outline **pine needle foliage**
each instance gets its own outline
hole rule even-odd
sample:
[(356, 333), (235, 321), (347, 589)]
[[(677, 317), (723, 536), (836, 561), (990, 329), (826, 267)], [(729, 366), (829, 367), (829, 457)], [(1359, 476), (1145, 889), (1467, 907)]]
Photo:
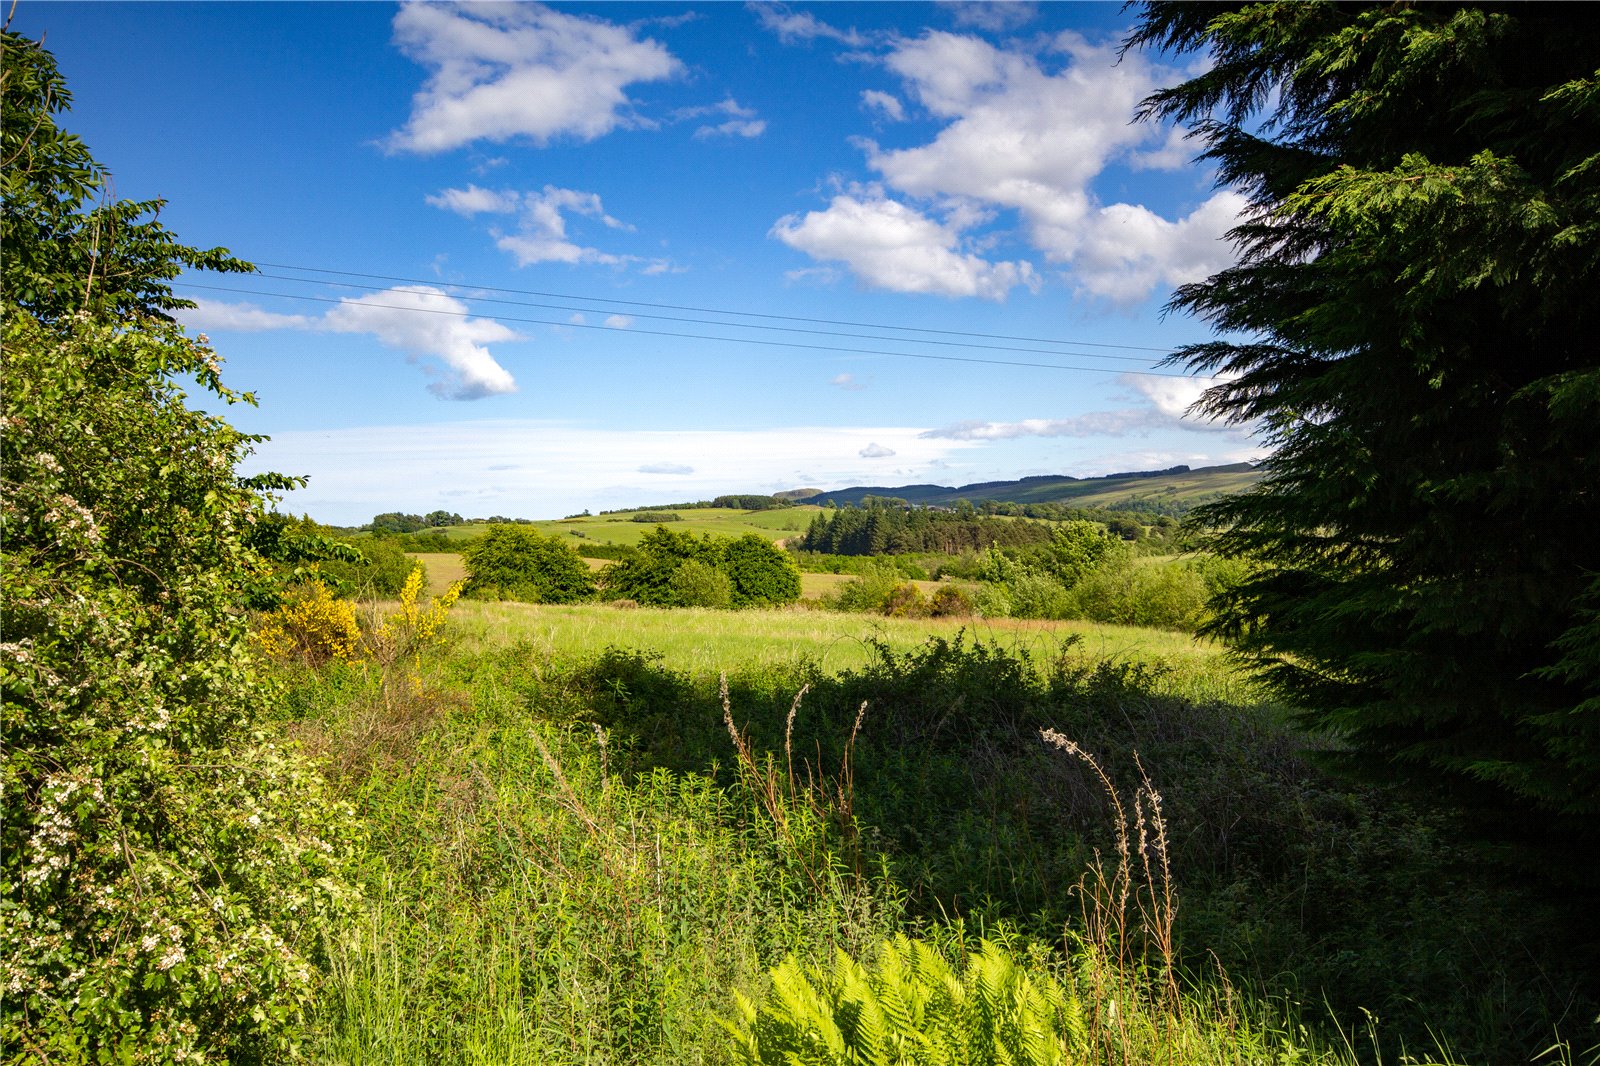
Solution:
[(739, 1061), (749, 1066), (999, 1066), (1054, 1066), (1074, 1060), (1087, 1041), (1083, 1009), (1071, 989), (1047, 973), (1030, 971), (1000, 945), (984, 939), (959, 970), (931, 945), (898, 935), (880, 945), (873, 963), (864, 966), (842, 950), (836, 953), (832, 968), (804, 967), (792, 955), (771, 971), (771, 993), (760, 1007), (741, 994), (736, 997), (737, 1020), (724, 1023), (735, 1044)]
[(1198, 510), (1214, 551), (1262, 564), (1217, 600), (1210, 628), (1305, 709), (1305, 722), (1348, 741), (1347, 767), (1413, 783), (1476, 813), (1480, 832), (1506, 846), (1542, 839), (1549, 846), (1525, 856), (1550, 870), (1600, 827), (1600, 660), (1592, 651), (1594, 597), (1600, 564), (1600, 306), (1592, 296), (1600, 285), (1600, 30), (1556, 5), (1340, 3), (1204, 4), (1146, 3), (1129, 45), (1208, 55), (1206, 72), (1147, 98), (1144, 116), (1187, 124), (1223, 182), (1248, 199), (1234, 237), (1239, 264), (1179, 290), (1170, 306), (1208, 320), (1225, 339), (1184, 348), (1173, 360), (1221, 379), (1201, 404), (1210, 415), (1259, 428), (1272, 452), (1257, 488)]

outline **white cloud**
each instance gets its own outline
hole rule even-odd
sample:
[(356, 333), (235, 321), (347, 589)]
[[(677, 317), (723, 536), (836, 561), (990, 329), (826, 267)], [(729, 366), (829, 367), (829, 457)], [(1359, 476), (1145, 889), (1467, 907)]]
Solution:
[(807, 42), (819, 39), (829, 39), (854, 47), (859, 47), (867, 43), (867, 38), (853, 28), (842, 30), (823, 22), (808, 12), (793, 12), (786, 5), (769, 3), (751, 3), (746, 6), (755, 14), (764, 28), (778, 35), (779, 39), (785, 43)]
[(1191, 411), (1205, 390), (1220, 382), (1221, 378), (1121, 374), (1118, 380), (1147, 406), (1093, 412), (1065, 419), (1027, 419), (1011, 422), (969, 420), (922, 432), (921, 438), (987, 442), (1033, 437), (1046, 438), (1085, 438), (1143, 436), (1155, 431), (1177, 428), (1198, 431), (1222, 431), (1248, 437), (1249, 427), (1235, 427)]
[(177, 312), (177, 316), (186, 327), (199, 331), (258, 332), (285, 329), (303, 330), (312, 328), (315, 320), (306, 316), (270, 312), (248, 303), (231, 304), (197, 297), (195, 308)]
[(542, 262), (582, 263), (618, 266), (642, 261), (637, 257), (606, 252), (596, 247), (579, 244), (568, 236), (568, 215), (592, 219), (613, 230), (630, 231), (634, 228), (606, 213), (599, 194), (547, 185), (541, 191), (489, 190), (470, 185), (464, 189), (447, 189), (426, 198), (428, 204), (469, 217), (481, 213), (516, 214), (518, 231), (510, 233), (492, 229), (497, 246), (513, 255), (520, 267)]
[(636, 468), (637, 472), (647, 474), (688, 476), (695, 472), (693, 467), (681, 464), (663, 463), (644, 464)]
[(883, 458), (893, 456), (897, 454), (894, 450), (881, 445), (876, 442), (872, 442), (859, 451), (858, 455), (863, 458)]
[(746, 138), (755, 138), (765, 132), (767, 123), (763, 120), (752, 120), (734, 119), (712, 126), (700, 126), (693, 135), (695, 139), (703, 140), (719, 136), (736, 136)]
[(1164, 142), (1156, 148), (1132, 154), (1128, 160), (1129, 165), (1136, 170), (1178, 170), (1188, 166), (1201, 150), (1200, 146), (1187, 140), (1188, 131), (1180, 126), (1173, 126), (1168, 129)]
[(430, 205), (468, 217), (481, 213), (511, 213), (517, 210), (521, 202), (520, 194), (509, 191), (496, 191), (484, 189), (470, 183), (465, 189), (446, 189), (437, 194), (426, 196), (426, 202)]
[(953, 1), (944, 5), (950, 12), (955, 23), (994, 33), (1007, 32), (1031, 21), (1038, 15), (1037, 4), (1026, 2), (1008, 2), (1004, 0), (967, 0), (960, 2)]
[(1235, 226), (1247, 206), (1247, 199), (1237, 192), (1225, 191), (1213, 195), (1186, 217), (1171, 222), (1140, 206), (1119, 203), (1098, 210), (1081, 227), (1072, 261), (1078, 291), (1124, 304), (1142, 299), (1158, 286), (1169, 289), (1202, 279), (1231, 265), (1236, 257), (1224, 235)]
[(866, 386), (858, 381), (851, 373), (840, 373), (830, 380), (830, 384), (845, 391), (862, 391)]
[(1170, 425), (1171, 420), (1158, 411), (1146, 409), (1127, 409), (1107, 412), (1094, 412), (1078, 417), (1057, 420), (1033, 419), (1004, 423), (971, 420), (924, 432), (923, 438), (971, 441), (990, 441), (1034, 437), (1058, 437), (1081, 438), (1107, 436), (1120, 437)]
[(905, 204), (869, 191), (864, 199), (846, 193), (835, 196), (827, 210), (787, 216), (776, 222), (770, 234), (817, 260), (844, 262), (857, 277), (875, 287), (897, 291), (1002, 300), (1015, 285), (1036, 285), (1034, 270), (1029, 262), (993, 262), (959, 250), (960, 236), (958, 228), (941, 224)]
[(626, 90), (632, 84), (674, 78), (685, 68), (660, 42), (636, 37), (634, 29), (533, 4), (492, 5), (407, 2), (394, 19), (395, 40), (404, 53), (431, 71), (427, 82), (413, 98), (410, 121), (387, 140), (390, 148), (427, 154), (449, 150), (481, 139), (499, 143), (522, 137), (542, 145), (563, 134), (591, 141), (619, 127), (645, 127), (653, 124), (635, 114)]
[(466, 318), (467, 304), (428, 286), (403, 286), (369, 296), (344, 300), (324, 316), (323, 328), (340, 333), (364, 333), (374, 335), (381, 343), (419, 357), (432, 357), (441, 360), (449, 370), (443, 378), (429, 387), (442, 398), (473, 399), (516, 391), (515, 381), (483, 345), (520, 339), (515, 332), (494, 320)]
[(603, 321), (604, 326), (614, 329), (626, 329), (630, 328), (634, 321), (632, 316), (621, 314), (614, 314), (606, 317)]
[(279, 314), (262, 310), (248, 303), (230, 304), (202, 301), (199, 308), (179, 313), (183, 323), (191, 328), (240, 331), (287, 330), (372, 335), (382, 344), (416, 358), (436, 359), (445, 364), (439, 379), (428, 388), (442, 398), (467, 400), (516, 391), (516, 382), (484, 345), (523, 339), (517, 333), (494, 320), (469, 318), (467, 304), (429, 286), (403, 286), (357, 298), (347, 298), (320, 317)]
[[(357, 523), (389, 510), (425, 513), (454, 499), (447, 509), (469, 515), (505, 514), (535, 518), (657, 502), (668, 477), (676, 498), (708, 498), (729, 492), (771, 492), (806, 484), (828, 487), (870, 483), (882, 476), (881, 463), (859, 455), (873, 443), (895, 450), (908, 469), (925, 470), (930, 464), (981, 444), (917, 438), (921, 427), (785, 427), (762, 430), (610, 430), (556, 423), (512, 420), (474, 420), (454, 423), (277, 432), (248, 461), (245, 471), (278, 470), (311, 477), (309, 488), (288, 494), (284, 506), (330, 522)], [(693, 474), (645, 474), (639, 470), (643, 455), (689, 458)]]
[[(1148, 170), (1182, 165), (1189, 155), (1179, 133), (1131, 121), (1140, 101), (1168, 77), (1138, 52), (1118, 58), (1115, 44), (1094, 44), (1074, 32), (1060, 33), (1032, 51), (999, 47), (976, 36), (930, 31), (918, 38), (897, 40), (881, 61), (904, 82), (907, 95), (944, 125), (929, 143), (889, 149), (867, 139), (858, 142), (890, 193), (875, 201), (915, 214), (937, 209), (945, 220), (938, 248), (972, 247), (975, 230), (998, 212), (1014, 212), (1024, 238), (1050, 262), (1064, 265), (1079, 294), (1125, 305), (1145, 299), (1157, 288), (1200, 278), (1234, 261), (1232, 249), (1220, 238), (1236, 221), (1244, 202), (1236, 193), (1218, 193), (1175, 222), (1135, 204), (1101, 204), (1093, 184), (1112, 163)], [(795, 227), (789, 215), (772, 233), (815, 258), (842, 261), (865, 283), (881, 288), (993, 296), (993, 288), (924, 282), (920, 287), (907, 285), (901, 271), (883, 271), (877, 258), (841, 254), (836, 242), (790, 240)], [(828, 212), (841, 213), (837, 198)]]
[(1181, 422), (1187, 428), (1239, 432), (1249, 431), (1212, 418), (1193, 410), (1206, 390), (1227, 380), (1221, 377), (1162, 377), (1143, 375), (1121, 375), (1119, 381), (1149, 401), (1155, 409), (1168, 419)]
[(741, 105), (731, 96), (717, 104), (681, 109), (674, 113), (674, 118), (680, 121), (715, 116), (726, 116), (726, 120), (716, 124), (705, 124), (698, 127), (693, 135), (694, 139), (703, 140), (721, 136), (756, 137), (765, 132), (768, 123), (759, 119), (755, 110)]
[(898, 98), (890, 94), (876, 90), (866, 90), (861, 93), (862, 104), (869, 109), (878, 111), (890, 119), (896, 121), (902, 121), (905, 116), (903, 104)]

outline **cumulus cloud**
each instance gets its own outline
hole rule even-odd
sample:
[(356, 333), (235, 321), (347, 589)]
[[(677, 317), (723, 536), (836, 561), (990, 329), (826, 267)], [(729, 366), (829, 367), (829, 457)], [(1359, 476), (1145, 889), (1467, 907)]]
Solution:
[(866, 386), (860, 382), (850, 373), (840, 373), (830, 380), (830, 384), (845, 391), (862, 391)]
[(1141, 206), (1117, 204), (1101, 209), (1086, 223), (1072, 259), (1076, 283), (1080, 291), (1118, 303), (1130, 303), (1143, 298), (1158, 286), (1169, 289), (1202, 279), (1233, 264), (1233, 248), (1223, 237), (1238, 221), (1248, 204), (1244, 196), (1230, 190), (1216, 193), (1186, 217), (1171, 222)]
[(480, 140), (503, 142), (524, 137), (540, 146), (561, 135), (591, 141), (619, 127), (646, 127), (653, 123), (635, 113), (628, 86), (676, 77), (684, 72), (683, 64), (660, 43), (636, 36), (636, 29), (531, 4), (493, 5), (407, 2), (394, 19), (395, 41), (404, 53), (431, 72), (422, 89), (414, 95), (410, 120), (387, 139), (390, 149), (428, 154), (449, 150)]
[(752, 3), (747, 5), (764, 28), (774, 33), (786, 44), (808, 42), (820, 39), (832, 40), (853, 47), (859, 47), (867, 43), (867, 38), (855, 29), (843, 30), (823, 22), (808, 12), (794, 12), (784, 4)]
[(1223, 377), (1161, 377), (1138, 375), (1122, 375), (1119, 380), (1147, 400), (1165, 418), (1181, 422), (1188, 428), (1238, 432), (1249, 431), (1209, 417), (1193, 409), (1206, 390), (1224, 381)]
[(862, 104), (869, 109), (880, 112), (889, 119), (896, 121), (902, 121), (905, 116), (904, 107), (900, 100), (893, 95), (876, 90), (866, 90), (861, 93)]
[(511, 254), (520, 267), (543, 262), (620, 266), (643, 264), (646, 273), (657, 273), (671, 268), (669, 262), (610, 252), (575, 241), (569, 233), (569, 220), (574, 217), (593, 220), (608, 229), (631, 232), (633, 227), (606, 213), (599, 194), (549, 185), (538, 191), (490, 190), (470, 184), (464, 189), (450, 188), (426, 197), (427, 204), (468, 217), (484, 214), (510, 215), (516, 218), (516, 229), (510, 232), (498, 227), (489, 230), (499, 248)]
[[(1100, 202), (1092, 186), (1113, 163), (1149, 170), (1182, 166), (1189, 156), (1180, 133), (1130, 121), (1140, 101), (1168, 76), (1138, 52), (1119, 58), (1114, 44), (1096, 44), (1073, 32), (1057, 34), (1041, 46), (1003, 48), (972, 35), (930, 31), (918, 38), (896, 40), (881, 62), (902, 80), (908, 98), (944, 125), (929, 143), (893, 149), (865, 139), (858, 141), (886, 192), (872, 204), (882, 216), (884, 203), (918, 216), (936, 209), (945, 219), (938, 246), (946, 250), (974, 243), (974, 232), (1000, 212), (1014, 213), (1022, 235), (1048, 262), (1064, 266), (1080, 295), (1124, 305), (1145, 299), (1157, 288), (1201, 278), (1233, 261), (1233, 251), (1222, 238), (1238, 217), (1244, 201), (1232, 192), (1219, 192), (1174, 221), (1140, 205)], [(817, 259), (843, 262), (864, 282), (875, 287), (994, 297), (994, 286), (925, 282), (909, 287), (900, 271), (882, 269), (880, 256), (840, 254), (840, 240), (797, 242), (793, 215), (774, 226), (773, 234)], [(835, 231), (844, 227), (848, 207), (837, 200), (827, 213), (840, 215)], [(872, 233), (856, 218), (861, 245), (872, 247)]]
[(630, 327), (634, 320), (632, 316), (621, 314), (614, 314), (606, 317), (603, 321), (603, 325), (609, 328), (616, 329), (626, 329)]
[(519, 336), (509, 328), (492, 320), (467, 318), (467, 304), (429, 286), (402, 286), (377, 294), (342, 301), (324, 316), (324, 327), (332, 332), (372, 334), (383, 344), (414, 356), (438, 358), (447, 368), (440, 380), (428, 386), (437, 396), (450, 399), (474, 399), (516, 391), (515, 381), (484, 346), (489, 343), (517, 340)]
[(1128, 158), (1128, 165), (1137, 170), (1178, 170), (1190, 164), (1199, 152), (1199, 148), (1188, 141), (1188, 131), (1179, 125), (1168, 128), (1164, 141), (1158, 147), (1134, 153)]
[(876, 442), (872, 442), (859, 451), (858, 455), (863, 458), (884, 458), (896, 455), (895, 451)]
[(687, 476), (694, 474), (694, 468), (686, 465), (667, 463), (654, 463), (642, 465), (636, 468), (637, 472), (646, 474)]
[(371, 335), (384, 345), (419, 359), (438, 360), (443, 369), (429, 364), (430, 370), (439, 378), (428, 387), (441, 398), (469, 400), (517, 391), (513, 376), (500, 365), (485, 345), (522, 339), (517, 333), (496, 321), (469, 317), (467, 304), (431, 286), (402, 286), (356, 298), (347, 298), (321, 316), (284, 315), (265, 311), (248, 303), (230, 304), (202, 301), (200, 307), (180, 314), (185, 324), (193, 328), (237, 331), (290, 330)]
[(902, 203), (870, 190), (861, 196), (840, 193), (826, 210), (786, 216), (775, 224), (770, 234), (817, 260), (843, 263), (860, 279), (875, 287), (896, 291), (1003, 300), (1014, 286), (1038, 284), (1032, 265), (1025, 261), (991, 262), (961, 249), (960, 227), (941, 223)]

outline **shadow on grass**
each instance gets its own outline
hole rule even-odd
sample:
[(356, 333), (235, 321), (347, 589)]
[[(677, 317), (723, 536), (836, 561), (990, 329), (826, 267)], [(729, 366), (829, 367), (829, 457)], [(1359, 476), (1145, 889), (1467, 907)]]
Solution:
[(1098, 756), (1114, 781), (1138, 781), (1143, 766), (1166, 802), (1173, 870), (1181, 900), (1177, 948), (1196, 979), (1220, 962), (1234, 981), (1326, 1008), (1349, 1031), (1370, 1011), (1382, 1020), (1386, 1047), (1433, 1048), (1437, 1039), (1468, 1060), (1523, 1061), (1548, 1046), (1553, 1028), (1581, 1046), (1594, 1042), (1593, 960), (1571, 946), (1575, 915), (1535, 884), (1506, 877), (1456, 838), (1450, 816), (1390, 790), (1332, 779), (1304, 755), (1310, 741), (1281, 726), (1272, 710), (1156, 694), (1157, 671), (1139, 664), (1089, 660), (1068, 640), (1047, 662), (962, 636), (900, 654), (882, 645), (870, 665), (831, 676), (806, 666), (733, 674), (726, 679), (730, 731), (716, 679), (679, 673), (654, 654), (613, 648), (566, 667), (529, 662), (527, 649), (500, 649), (479, 665), (513, 687), (535, 716), (603, 728), (614, 765), (626, 772), (698, 772), (729, 781), (742, 759), (731, 734), (744, 738), (746, 764), (767, 766), (774, 784), (832, 814), (831, 860), (858, 870), (887, 868), (906, 893), (910, 912), (931, 920), (959, 916), (978, 929), (1000, 922), (1050, 941), (1082, 918), (1075, 887), (1093, 860), (1112, 846), (1105, 792), (1079, 762), (1046, 749), (1040, 731), (1052, 728)]

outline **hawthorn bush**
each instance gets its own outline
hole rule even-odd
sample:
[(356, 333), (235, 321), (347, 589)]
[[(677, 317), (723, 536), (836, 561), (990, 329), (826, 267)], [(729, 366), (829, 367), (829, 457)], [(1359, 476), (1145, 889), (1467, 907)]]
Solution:
[(187, 249), (149, 215), (159, 206), (103, 199), (108, 175), (53, 117), (71, 102), (51, 56), (33, 41), (4, 34), (4, 290), (0, 297), (0, 531), (7, 555), (0, 579), (6, 611), (0, 670), (0, 1044), (9, 1063), (293, 1060), (317, 988), (319, 956), (355, 895), (349, 876), (356, 834), (352, 812), (329, 796), (311, 764), (255, 728), (273, 692), (256, 675), (242, 606), (265, 578), (267, 567), (247, 543), (264, 510), (257, 488), (289, 484), (284, 478), (242, 480), (233, 473), (255, 439), (187, 406), (177, 381), (189, 378), (224, 401), (246, 400), (222, 386), (216, 354), (173, 324), (165, 312), (184, 306), (165, 285), (184, 265), (248, 270), (221, 250)]

